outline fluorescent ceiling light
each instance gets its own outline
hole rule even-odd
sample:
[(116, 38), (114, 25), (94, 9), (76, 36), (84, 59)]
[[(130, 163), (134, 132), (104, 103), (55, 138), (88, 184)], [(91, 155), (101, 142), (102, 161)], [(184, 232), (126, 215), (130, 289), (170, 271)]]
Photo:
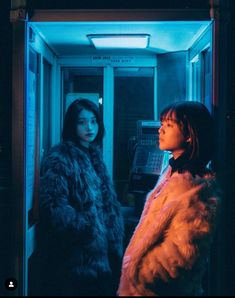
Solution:
[(93, 35), (87, 35), (87, 36), (92, 44), (94, 45), (96, 49), (109, 48), (109, 49), (114, 48), (124, 48), (128, 49), (133, 48), (147, 48), (149, 43), (149, 39), (150, 35), (148, 34), (95, 34)]

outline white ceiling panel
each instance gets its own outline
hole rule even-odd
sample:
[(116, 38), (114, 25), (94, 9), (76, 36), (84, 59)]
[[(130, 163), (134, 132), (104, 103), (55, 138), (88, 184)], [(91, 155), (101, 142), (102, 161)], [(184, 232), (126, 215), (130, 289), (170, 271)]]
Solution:
[(147, 54), (171, 52), (183, 50), (187, 50), (194, 41), (207, 27), (210, 23), (210, 21), (163, 21), (159, 22), (30, 22), (31, 26), (36, 30), (49, 45), (54, 50), (56, 54), (61, 56), (68, 55), (91, 54), (97, 53), (97, 51), (102, 52), (102, 50), (97, 50), (91, 45), (86, 35), (91, 34), (150, 34), (150, 41), (148, 49), (136, 50), (125, 50), (125, 52)]

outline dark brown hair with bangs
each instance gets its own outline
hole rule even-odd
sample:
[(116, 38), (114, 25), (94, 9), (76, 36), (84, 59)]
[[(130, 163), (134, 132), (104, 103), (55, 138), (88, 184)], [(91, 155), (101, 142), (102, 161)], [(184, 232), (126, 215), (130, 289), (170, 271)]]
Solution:
[(95, 116), (99, 127), (97, 136), (93, 142), (96, 143), (100, 144), (103, 138), (104, 134), (104, 126), (103, 121), (100, 116), (99, 109), (97, 105), (91, 101), (87, 99), (83, 98), (79, 99), (77, 99), (69, 106), (67, 111), (65, 115), (64, 123), (63, 127), (62, 136), (63, 141), (68, 141), (79, 142), (79, 140), (77, 136), (76, 130), (78, 119), (80, 112), (84, 109), (88, 110), (94, 113)]
[(210, 113), (206, 107), (202, 103), (193, 101), (179, 101), (169, 105), (161, 112), (160, 117), (160, 121), (167, 120), (172, 120), (176, 121), (185, 137), (191, 140), (188, 144), (186, 151), (189, 157), (190, 162), (194, 163), (201, 167), (205, 167), (212, 158), (214, 149), (214, 126), (213, 119)]

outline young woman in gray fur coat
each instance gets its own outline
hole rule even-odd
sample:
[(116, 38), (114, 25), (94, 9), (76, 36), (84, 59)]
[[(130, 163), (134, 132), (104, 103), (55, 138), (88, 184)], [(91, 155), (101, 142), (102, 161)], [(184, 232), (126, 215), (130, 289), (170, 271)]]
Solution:
[(104, 128), (96, 105), (87, 99), (80, 99), (73, 102), (69, 107), (65, 116), (62, 137), (63, 141), (52, 148), (42, 162), (40, 185), (40, 201), (39, 232), (41, 275), (41, 295), (92, 296), (115, 295), (118, 285), (123, 249), (124, 226), (119, 203), (98, 146), (102, 140)]
[(123, 259), (121, 279), (117, 295), (124, 296), (195, 296), (202, 295), (202, 280), (207, 265), (207, 261), (216, 220), (219, 192), (214, 175), (206, 167), (212, 156), (213, 148), (213, 123), (211, 115), (204, 105), (198, 102), (183, 102), (174, 103), (165, 108), (161, 114), (161, 126), (159, 130), (159, 146), (161, 150), (169, 150), (173, 156), (169, 161), (169, 166), (160, 178), (154, 189), (148, 194), (141, 217), (128, 246)]

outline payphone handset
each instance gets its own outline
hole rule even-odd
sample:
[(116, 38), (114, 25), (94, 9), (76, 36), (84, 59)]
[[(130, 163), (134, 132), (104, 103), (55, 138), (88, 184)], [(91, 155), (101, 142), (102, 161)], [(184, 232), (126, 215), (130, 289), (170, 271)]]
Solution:
[(137, 123), (137, 144), (134, 158), (132, 168), (132, 173), (146, 174), (150, 174), (159, 176), (164, 170), (168, 163), (169, 157), (169, 152), (161, 151), (158, 146), (158, 142), (159, 138), (158, 130), (160, 127), (160, 121), (140, 120)]

